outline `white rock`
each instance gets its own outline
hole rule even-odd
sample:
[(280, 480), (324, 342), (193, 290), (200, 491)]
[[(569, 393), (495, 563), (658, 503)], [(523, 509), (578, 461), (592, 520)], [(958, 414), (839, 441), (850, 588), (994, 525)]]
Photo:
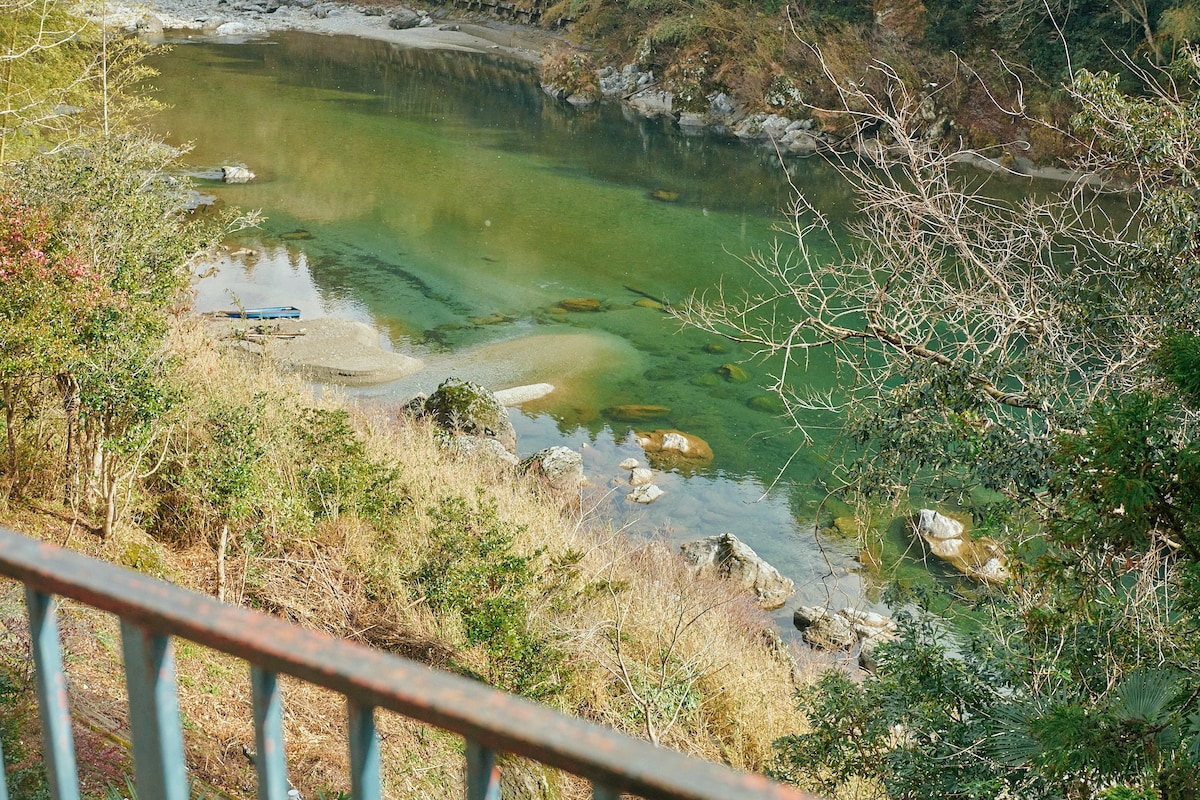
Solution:
[(664, 494), (663, 490), (653, 484), (647, 484), (637, 487), (628, 494), (626, 499), (632, 502), (643, 504), (651, 504)]
[(918, 516), (918, 532), (928, 538), (944, 540), (953, 539), (962, 539), (965, 528), (961, 522), (942, 515), (934, 510), (928, 509), (921, 509)]
[(632, 470), (629, 480), (629, 483), (634, 486), (650, 485), (653, 481), (653, 472), (649, 468), (641, 467), (637, 467)]
[(538, 383), (500, 390), (493, 393), (499, 402), (506, 407), (514, 406), (542, 398), (554, 391), (554, 386), (547, 383)]
[(630, 457), (625, 459), (618, 465), (621, 469), (632, 470), (638, 467), (640, 463), (638, 459)]
[(214, 35), (221, 37), (261, 36), (267, 34), (267, 28), (262, 23), (238, 20), (240, 21), (225, 22), (215, 29)]
[[(241, 184), (248, 183), (256, 177), (255, 173), (244, 167), (234, 165), (222, 166), (222, 177), (224, 182), (228, 184)], [(217, 35), (223, 35), (220, 31), (229, 25), (239, 24), (237, 23), (227, 23), (217, 30)]]

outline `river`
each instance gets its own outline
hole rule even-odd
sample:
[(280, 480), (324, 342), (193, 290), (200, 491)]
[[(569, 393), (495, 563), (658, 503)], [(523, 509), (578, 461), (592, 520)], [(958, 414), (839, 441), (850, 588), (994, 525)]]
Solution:
[[(611, 491), (600, 512), (633, 535), (684, 541), (727, 531), (736, 534), (797, 583), (797, 596), (778, 615), (787, 626), (794, 603), (859, 602), (864, 594), (852, 542), (817, 540), (814, 526), (828, 526), (837, 507), (826, 503), (825, 481), (841, 450), (836, 416), (816, 414), (806, 422), (815, 442), (805, 448), (764, 397), (771, 367), (729, 342), (688, 329), (643, 301), (649, 296), (672, 302), (720, 285), (733, 294), (750, 287), (750, 272), (740, 259), (772, 245), (796, 184), (826, 205), (848, 207), (848, 188), (818, 159), (789, 161), (786, 172), (775, 153), (711, 135), (685, 136), (669, 123), (633, 118), (614, 104), (579, 110), (543, 95), (531, 67), (494, 56), (407, 49), (376, 41), (290, 33), (240, 45), (187, 40), (154, 58), (156, 97), (169, 105), (153, 123), (170, 142), (195, 144), (186, 161), (198, 170), (242, 162), (258, 175), (245, 186), (203, 182), (202, 190), (245, 209), (261, 209), (267, 221), (238, 241), (252, 252), (222, 259), (218, 273), (197, 283), (197, 310), (270, 305), (299, 305), (307, 318), (332, 315), (365, 321), (380, 328), (386, 346), (425, 359), (428, 368), (397, 383), (355, 392), (398, 403), (454, 374), (498, 388), (541, 381), (557, 386), (552, 395), (512, 413), (522, 455), (556, 443), (581, 450), (594, 489)], [(709, 441), (715, 455), (711, 466), (659, 474), (656, 483), (667, 493), (649, 507), (625, 502), (618, 462), (643, 455), (629, 435), (632, 429), (677, 428)], [(625, 404), (666, 405), (662, 418), (635, 424), (619, 422), (608, 409)], [(818, 388), (832, 388), (831, 365), (815, 360), (801, 378)], [(567, 313), (557, 304), (568, 298), (598, 298), (601, 311)], [(749, 380), (732, 380), (721, 370), (730, 363), (748, 372)]]

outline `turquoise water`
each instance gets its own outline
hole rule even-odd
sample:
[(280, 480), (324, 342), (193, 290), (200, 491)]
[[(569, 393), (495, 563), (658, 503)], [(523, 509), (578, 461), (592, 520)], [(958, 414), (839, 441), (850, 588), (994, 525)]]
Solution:
[[(170, 105), (155, 124), (173, 143), (194, 142), (188, 161), (196, 170), (243, 162), (259, 176), (252, 184), (204, 186), (224, 202), (263, 211), (268, 220), (238, 243), (252, 252), (223, 259), (219, 273), (197, 285), (197, 309), (297, 304), (308, 318), (332, 314), (371, 322), (383, 331), (386, 346), (424, 358), (428, 368), (402, 381), (362, 392), (370, 397), (402, 401), (454, 374), (498, 388), (536, 382), (555, 384), (555, 393), (513, 414), (523, 455), (554, 443), (581, 449), (594, 489), (611, 492), (602, 512), (634, 534), (684, 540), (731, 531), (798, 582), (798, 600), (822, 602), (828, 593), (856, 599), (863, 587), (845, 568), (853, 555), (850, 544), (815, 542), (817, 516), (831, 455), (839, 452), (836, 417), (816, 415), (805, 421), (816, 442), (809, 448), (778, 417), (750, 405), (770, 379), (771, 367), (731, 343), (681, 327), (666, 313), (634, 304), (650, 296), (670, 302), (720, 285), (733, 294), (749, 287), (750, 271), (739, 259), (771, 245), (792, 191), (776, 154), (709, 136), (687, 137), (662, 122), (628, 118), (617, 106), (576, 110), (541, 94), (530, 68), (495, 57), (405, 49), (365, 40), (289, 34), (249, 44), (183, 43), (156, 58), (158, 97)], [(624, 403), (668, 406), (661, 419), (637, 424), (640, 429), (678, 428), (709, 441), (716, 458), (702, 469), (662, 473), (656, 482), (667, 494), (650, 507), (624, 502), (617, 463), (642, 452), (630, 439), (631, 426), (604, 410)], [(820, 161), (789, 162), (790, 180), (829, 203), (845, 203), (848, 191)], [(831, 365), (815, 360), (802, 379), (821, 389), (832, 386)], [(596, 298), (600, 312), (565, 312), (557, 303), (567, 298)], [(731, 362), (748, 371), (752, 380), (732, 383), (718, 371)]]

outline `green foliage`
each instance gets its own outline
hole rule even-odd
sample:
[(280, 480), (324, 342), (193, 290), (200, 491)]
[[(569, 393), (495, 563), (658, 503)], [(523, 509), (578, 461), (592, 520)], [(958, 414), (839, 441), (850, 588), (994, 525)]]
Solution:
[(1172, 383), (1185, 405), (1193, 409), (1200, 410), (1200, 336), (1184, 332), (1178, 332), (1168, 337), (1155, 353), (1156, 366), (1161, 375)]
[(344, 409), (332, 410), (310, 408), (303, 411), (294, 431), (299, 450), (299, 481), (314, 517), (335, 519), (345, 513), (384, 522), (408, 506), (408, 502), (398, 487), (399, 471), (393, 466), (379, 463), (370, 458), (362, 441), (351, 425), (348, 412)]
[(8, 796), (14, 798), (27, 798), (31, 800), (49, 800), (50, 796), (44, 762), (34, 753), (30, 753), (24, 742), (36, 740), (39, 734), (35, 713), (32, 706), (32, 687), (15, 676), (6, 668), (0, 670), (0, 752), (3, 756)]
[(472, 503), (460, 497), (449, 497), (426, 511), (433, 525), (420, 567), (410, 576), (423, 593), (429, 608), (439, 615), (457, 615), (461, 621), (465, 646), (482, 646), (489, 654), (487, 681), (500, 688), (535, 698), (547, 698), (561, 690), (558, 671), (563, 658), (548, 635), (535, 629), (531, 620), (532, 604), (545, 590), (540, 584), (541, 550), (525, 555), (514, 550), (514, 539), (520, 529), (499, 517), (495, 503), (481, 496)]

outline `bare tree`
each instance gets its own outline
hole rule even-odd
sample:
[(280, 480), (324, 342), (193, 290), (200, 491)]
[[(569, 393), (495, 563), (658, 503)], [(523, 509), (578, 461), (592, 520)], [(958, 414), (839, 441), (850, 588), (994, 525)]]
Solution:
[[(1126, 147), (1115, 147), (1107, 162), (1098, 148), (1082, 170), (1057, 188), (1023, 187), (1018, 200), (995, 179), (1005, 169), (993, 154), (960, 150), (953, 141), (932, 135), (919, 109), (926, 96), (910, 88), (886, 64), (876, 63), (857, 81), (827, 73), (840, 94), (840, 108), (820, 111), (852, 117), (859, 132), (855, 154), (832, 157), (857, 197), (857, 214), (845, 229), (836, 229), (798, 188), (783, 243), (744, 259), (758, 280), (754, 290), (731, 297), (721, 286), (699, 294), (675, 313), (686, 323), (745, 343), (775, 367), (772, 388), (782, 396), (795, 427), (802, 430), (813, 409), (838, 406), (831, 397), (815, 397), (795, 387), (814, 349), (834, 353), (853, 434), (878, 444), (878, 459), (960, 472), (1008, 460), (982, 482), (1010, 494), (1040, 485), (1048, 443), (1056, 432), (1074, 427), (1097, 397), (1134, 388), (1146, 380), (1149, 355), (1167, 327), (1177, 321), (1178, 276), (1148, 276), (1145, 263), (1129, 254), (1147, 228), (1145, 199), (1162, 183), (1162, 174), (1126, 175), (1121, 203), (1106, 194)], [(863, 88), (882, 75), (888, 88), (883, 94)], [(1098, 94), (1086, 85), (1075, 86), (1081, 101)], [(1103, 107), (1115, 119), (1123, 110), (1113, 102)]]

